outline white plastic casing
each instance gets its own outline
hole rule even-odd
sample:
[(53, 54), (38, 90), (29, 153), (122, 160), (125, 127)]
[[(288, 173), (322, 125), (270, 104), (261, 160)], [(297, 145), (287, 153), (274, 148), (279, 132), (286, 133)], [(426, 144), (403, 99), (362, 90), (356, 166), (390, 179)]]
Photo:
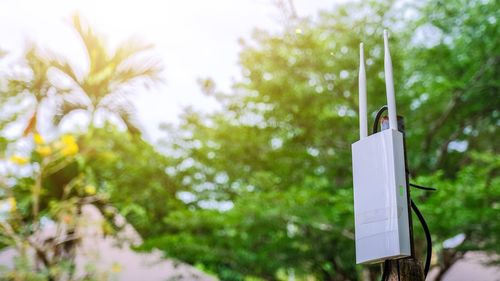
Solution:
[(359, 264), (380, 262), (386, 259), (394, 259), (411, 255), (410, 240), (408, 204), (406, 189), (405, 165), (403, 141), (403, 136), (401, 132), (392, 129), (388, 129), (361, 139), (352, 145), (354, 194), (356, 262)]

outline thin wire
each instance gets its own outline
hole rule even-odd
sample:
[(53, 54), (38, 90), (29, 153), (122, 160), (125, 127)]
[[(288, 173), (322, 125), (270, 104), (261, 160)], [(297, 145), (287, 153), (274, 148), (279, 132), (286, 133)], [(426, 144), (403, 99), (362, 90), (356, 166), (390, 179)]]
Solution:
[(388, 273), (387, 275), (389, 268), (389, 260), (385, 260), (384, 263), (383, 270), (382, 279), (380, 280), (385, 281), (386, 281), (388, 276), (387, 277)]
[(398, 281), (401, 281), (400, 276), (400, 267), (399, 260), (397, 260), (397, 269)]
[(412, 199), (411, 201), (411, 206), (418, 218), (421, 223), (422, 227), (424, 231), (427, 243), (427, 247), (426, 251), (427, 251), (426, 255), (426, 259), (424, 269), (424, 276), (426, 277), (429, 271), (431, 258), (432, 256), (432, 241), (430, 233), (430, 231), (424, 217)]
[(430, 191), (436, 191), (436, 188), (427, 187), (411, 183), (409, 183), (410, 186), (420, 189)]
[(376, 115), (372, 130), (372, 132), (373, 134), (378, 132), (379, 126), (379, 121), (381, 117), (381, 116), (384, 112), (388, 110), (388, 109), (387, 105), (383, 105), (378, 111)]

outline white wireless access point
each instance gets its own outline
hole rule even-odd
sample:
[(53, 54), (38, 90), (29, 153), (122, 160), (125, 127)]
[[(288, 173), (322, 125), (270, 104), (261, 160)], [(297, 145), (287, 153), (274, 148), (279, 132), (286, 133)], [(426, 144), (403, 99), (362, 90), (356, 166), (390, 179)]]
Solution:
[(357, 264), (379, 262), (384, 260), (411, 256), (411, 247), (407, 190), (403, 137), (402, 133), (398, 131), (391, 58), (389, 51), (387, 31), (384, 31), (385, 59), (384, 64), (389, 118), (389, 129), (368, 136), (367, 124), (366, 79), (364, 65), (363, 44), (360, 45), (359, 98), (360, 134), (360, 140), (352, 144), (353, 177), (354, 185), (354, 197), (356, 260)]

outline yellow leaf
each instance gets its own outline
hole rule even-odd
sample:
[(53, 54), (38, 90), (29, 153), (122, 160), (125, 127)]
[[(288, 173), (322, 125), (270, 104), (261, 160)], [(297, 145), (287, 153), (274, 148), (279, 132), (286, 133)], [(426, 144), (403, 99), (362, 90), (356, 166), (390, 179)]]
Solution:
[(90, 195), (94, 195), (96, 192), (96, 187), (92, 185), (86, 185), (84, 188), (85, 193), (89, 194)]
[(36, 133), (33, 135), (34, 141), (37, 145), (41, 145), (45, 143), (45, 140), (44, 139), (40, 134)]
[(41, 146), (36, 149), (36, 153), (37, 152), (43, 157), (45, 157), (51, 154), (52, 153), (52, 149), (48, 146)]
[(75, 138), (73, 137), (75, 136), (69, 135), (63, 135), (61, 139), (61, 142), (62, 140), (63, 144), (68, 145), (75, 144), (76, 142)]
[(14, 155), (10, 157), (10, 161), (14, 163), (19, 165), (23, 165), (27, 164), (29, 160), (26, 158), (21, 156), (15, 155)]
[(9, 197), (7, 200), (8, 203), (10, 207), (10, 211), (12, 212), (16, 210), (17, 208), (17, 202), (15, 198), (13, 197)]
[(67, 156), (75, 155), (79, 150), (79, 148), (77, 144), (74, 136), (70, 135), (63, 135), (61, 139), (62, 145), (62, 149), (61, 151), (62, 155)]
[(67, 145), (64, 147), (63, 147), (61, 151), (62, 155), (67, 156), (69, 156), (74, 155), (78, 153), (79, 149), (78, 145), (75, 143)]

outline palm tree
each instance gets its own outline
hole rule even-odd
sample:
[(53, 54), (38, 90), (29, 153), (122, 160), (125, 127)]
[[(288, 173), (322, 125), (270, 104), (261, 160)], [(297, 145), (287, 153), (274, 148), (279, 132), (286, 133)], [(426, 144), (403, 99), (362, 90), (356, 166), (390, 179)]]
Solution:
[[(53, 87), (50, 82), (48, 76), (48, 72), (50, 67), (48, 62), (32, 44), (30, 44), (24, 56), (24, 59), (27, 65), (27, 76), (8, 79), (8, 90), (6, 98), (19, 102), (31, 97), (34, 103), (30, 105), (34, 108), (30, 111), (28, 121), (23, 131), (23, 136), (37, 131), (37, 119), (43, 100), (47, 99), (50, 91)], [(2, 120), (6, 123), (9, 123), (17, 119), (20, 113), (19, 111), (13, 114), (6, 120)]]
[[(31, 46), (25, 54), (26, 71), (9, 80), (6, 96), (12, 103), (22, 104), (27, 97), (34, 103), (28, 104), (33, 108), (28, 113), (29, 120), (24, 130), (24, 136), (37, 131), (37, 120), (46, 101), (56, 100), (56, 113), (53, 119), (56, 125), (75, 111), (82, 111), (90, 117), (89, 134), (92, 134), (96, 114), (108, 117), (113, 116), (124, 123), (130, 133), (141, 133), (133, 118), (134, 111), (129, 99), (129, 95), (137, 93), (137, 89), (159, 81), (162, 69), (158, 61), (147, 58), (144, 53), (151, 49), (152, 45), (145, 45), (135, 41), (125, 42), (113, 51), (109, 51), (103, 39), (99, 36), (87, 25), (83, 24), (79, 16), (75, 15), (73, 19), (73, 27), (83, 44), (88, 62), (88, 70), (81, 68), (74, 68), (70, 62), (55, 55), (42, 55), (39, 49)], [(35, 267), (45, 269), (50, 273), (49, 280), (71, 280), (75, 271), (75, 253), (80, 239), (75, 226), (67, 226), (57, 234), (59, 239), (52, 237), (38, 239), (36, 243), (31, 243), (34, 253)], [(76, 162), (71, 157), (66, 157), (69, 161), (56, 162), (66, 165), (53, 173), (42, 170), (45, 166), (40, 164), (40, 169), (32, 186), (32, 202), (33, 215), (27, 218), (34, 221), (28, 232), (23, 232), (21, 237), (31, 237), (41, 231), (39, 220), (42, 216), (41, 205), (46, 211), (52, 202), (66, 202), (64, 191), (69, 184), (82, 175)], [(110, 213), (107, 201), (96, 195), (88, 196), (77, 193), (70, 199), (78, 198), (76, 202), (70, 201), (75, 214), (81, 214), (84, 204), (92, 204), (113, 222), (115, 212)], [(69, 267), (68, 275), (60, 278), (61, 273), (56, 270), (53, 272), (47, 270), (65, 260)], [(2, 92), (0, 104), (5, 109), (4, 96)], [(42, 179), (44, 183), (42, 194)]]
[[(18, 101), (24, 100), (28, 95), (34, 102), (33, 109), (30, 111), (28, 121), (23, 131), (24, 136), (37, 131), (37, 121), (41, 106), (45, 99), (56, 98), (56, 112), (53, 119), (54, 125), (58, 126), (64, 118), (73, 113), (78, 111), (86, 113), (89, 117), (89, 128), (93, 127), (96, 114), (123, 122), (129, 132), (136, 134), (141, 133), (134, 118), (134, 108), (129, 99), (130, 95), (136, 93), (138, 86), (147, 87), (153, 83), (161, 81), (160, 75), (162, 71), (162, 67), (158, 61), (143, 55), (153, 47), (133, 40), (122, 43), (114, 51), (110, 52), (103, 38), (96, 33), (93, 29), (82, 21), (79, 15), (75, 14), (72, 19), (72, 26), (83, 43), (88, 63), (88, 71), (83, 71), (79, 68), (74, 68), (69, 61), (55, 55), (43, 55), (32, 43), (25, 54), (28, 73), (26, 77), (9, 79), (8, 92), (6, 96)], [(9, 123), (18, 118), (19, 112), (13, 115), (3, 123)], [(56, 70), (53, 77), (50, 70)]]
[(54, 122), (57, 126), (65, 117), (74, 112), (78, 111), (88, 113), (90, 121), (89, 126), (93, 127), (96, 114), (102, 114), (106, 117), (114, 116), (123, 122), (129, 131), (136, 134), (140, 132), (134, 117), (134, 109), (128, 96), (135, 93), (138, 86), (147, 87), (152, 83), (160, 81), (160, 76), (162, 68), (158, 61), (144, 56), (145, 52), (151, 49), (153, 45), (146, 45), (134, 40), (130, 40), (121, 44), (114, 52), (110, 52), (103, 39), (90, 27), (83, 22), (77, 13), (72, 20), (73, 27), (81, 40), (85, 49), (88, 62), (88, 70), (82, 75), (69, 62), (59, 59), (52, 59), (50, 64), (57, 70), (57, 74), (69, 81), (70, 86), (57, 87), (59, 91), (66, 94), (59, 95), (58, 104), (58, 111), (54, 118)]

